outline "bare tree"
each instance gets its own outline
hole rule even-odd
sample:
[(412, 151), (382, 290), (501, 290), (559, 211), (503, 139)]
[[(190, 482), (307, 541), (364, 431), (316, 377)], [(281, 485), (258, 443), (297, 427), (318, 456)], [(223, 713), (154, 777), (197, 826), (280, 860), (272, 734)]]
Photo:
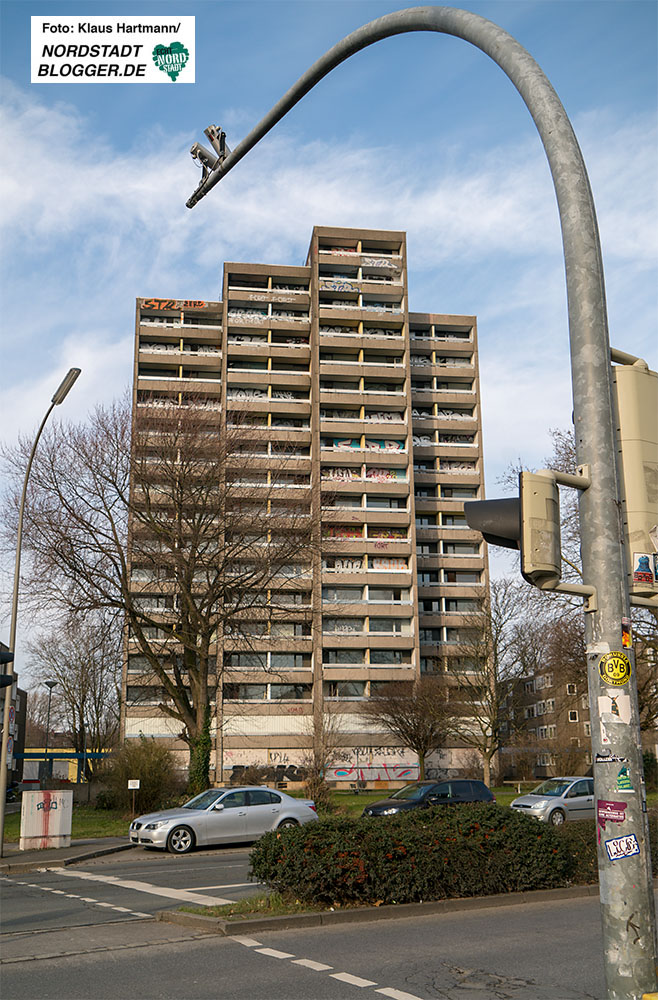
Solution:
[(62, 724), (62, 717), (60, 700), (56, 692), (52, 693), (50, 699), (50, 721), (48, 716), (49, 693), (47, 689), (37, 686), (28, 688), (26, 702), (26, 722), (25, 747), (38, 748), (45, 746), (49, 722), (51, 731), (56, 728), (60, 728)]
[[(54, 630), (41, 635), (30, 644), (29, 651), (32, 677), (38, 678), (49, 677), (57, 682), (57, 704), (59, 725), (69, 734), (73, 748), (78, 754), (98, 753), (113, 747), (117, 741), (119, 729), (119, 702), (122, 666), (121, 631), (115, 619), (103, 620), (97, 617), (82, 624), (64, 623)], [(96, 759), (85, 759), (85, 776), (90, 780), (97, 765)]]
[(327, 771), (350, 755), (346, 752), (338, 714), (321, 711), (312, 716), (308, 716), (309, 723), (308, 732), (312, 745), (302, 757), (301, 767), (305, 775), (304, 782), (304, 792), (313, 800), (320, 811), (330, 811), (332, 806), (329, 786), (326, 779)]
[(445, 725), (448, 733), (462, 744), (478, 752), (481, 757), (485, 783), (490, 786), (494, 761), (499, 750), (508, 742), (519, 721), (513, 704), (517, 696), (518, 681), (532, 659), (522, 624), (523, 588), (507, 578), (491, 581), (489, 594), (482, 595), (480, 610), (467, 617), (459, 630), (459, 656), (453, 662), (448, 690), (448, 711)]
[(361, 711), (371, 722), (373, 726), (390, 734), (404, 747), (408, 747), (418, 756), (420, 780), (425, 779), (425, 759), (432, 753), (445, 745), (446, 734), (449, 730), (448, 708), (446, 701), (446, 689), (436, 677), (422, 677), (415, 686), (404, 682), (390, 683), (382, 693), (362, 704)]
[[(224, 668), (218, 653), (225, 641), (237, 648), (251, 645), (274, 625), (297, 618), (284, 596), (292, 578), (309, 562), (311, 546), (310, 489), (288, 459), (284, 443), (276, 460), (253, 457), (263, 451), (258, 429), (235, 413), (230, 422), (208, 409), (204, 400), (188, 397), (176, 402), (141, 401), (133, 424), (128, 400), (96, 409), (86, 424), (54, 424), (43, 438), (33, 466), (25, 523), (25, 541), (31, 556), (30, 594), (82, 618), (97, 613), (122, 615), (136, 659), (130, 664), (133, 694), (159, 689), (159, 708), (179, 725), (190, 750), (190, 773), (196, 773), (195, 754), (206, 760), (210, 720), (208, 709)], [(5, 452), (6, 465), (18, 488), (23, 473), (28, 442)]]

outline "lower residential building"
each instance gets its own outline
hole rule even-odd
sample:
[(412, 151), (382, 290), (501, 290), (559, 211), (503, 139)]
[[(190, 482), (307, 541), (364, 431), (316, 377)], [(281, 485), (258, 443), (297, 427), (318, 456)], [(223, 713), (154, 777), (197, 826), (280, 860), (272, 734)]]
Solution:
[[(413, 683), (425, 673), (435, 674), (450, 688), (453, 671), (464, 662), (464, 637), (487, 586), (487, 561), (481, 536), (466, 526), (463, 501), (482, 497), (483, 467), (475, 317), (408, 311), (405, 233), (315, 227), (304, 266), (225, 263), (221, 301), (139, 299), (137, 303), (134, 393), (134, 427), (149, 426), (154, 448), (145, 458), (158, 466), (158, 422), (178, 408), (197, 411), (209, 438), (234, 428), (245, 463), (240, 484), (244, 509), (262, 502), (269, 518), (309, 519), (311, 545), (290, 555), (233, 630), (225, 623), (212, 638), (213, 671), (208, 688), (212, 736), (211, 773), (218, 782), (252, 764), (288, 769), (289, 777), (303, 762), (324, 719), (340, 749), (329, 777), (393, 780), (417, 776), (417, 758), (363, 718), (359, 707), (391, 683)], [(163, 710), (167, 688), (148, 671), (143, 644), (134, 632), (126, 636), (122, 732), (127, 739), (143, 734), (165, 739), (183, 765), (188, 758), (180, 721)], [(171, 611), (183, 598), (150, 563), (135, 556), (138, 528), (132, 523), (132, 588), (154, 617), (153, 638), (159, 634), (175, 671), (177, 634), (168, 627)], [(463, 771), (473, 752), (448, 746), (429, 763), (443, 773)], [(227, 528), (217, 525), (218, 549), (227, 542)], [(266, 609), (275, 603), (287, 613), (267, 616)]]

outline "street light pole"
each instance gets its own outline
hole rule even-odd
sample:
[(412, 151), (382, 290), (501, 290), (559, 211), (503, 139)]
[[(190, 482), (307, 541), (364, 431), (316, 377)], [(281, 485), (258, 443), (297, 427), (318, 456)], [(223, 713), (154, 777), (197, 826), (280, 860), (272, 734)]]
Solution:
[[(596, 590), (596, 603), (585, 616), (593, 759), (596, 797), (605, 829), (607, 807), (617, 806), (614, 834), (608, 830), (597, 846), (604, 941), (604, 958), (609, 1000), (631, 1000), (656, 988), (655, 919), (635, 671), (631, 650), (622, 650), (622, 623), (631, 611), (618, 521), (619, 495), (611, 383), (611, 362), (602, 260), (594, 202), (583, 157), (566, 111), (542, 70), (518, 41), (494, 23), (468, 11), (445, 7), (420, 7), (395, 12), (372, 21), (344, 38), (314, 63), (232, 152), (206, 155), (208, 170), (186, 205), (191, 209), (322, 78), (352, 55), (379, 40), (406, 32), (431, 31), (457, 36), (481, 49), (501, 67), (522, 97), (536, 125), (549, 162), (560, 215), (566, 273), (576, 451), (577, 461), (591, 484), (579, 492), (583, 580)], [(603, 724), (602, 715), (611, 716), (607, 704), (619, 693), (629, 711), (623, 723)], [(622, 762), (632, 777), (619, 804), (615, 759)], [(211, 126), (206, 133), (215, 136), (218, 129)]]
[(45, 683), (49, 690), (48, 701), (46, 735), (45, 746), (46, 768), (48, 777), (52, 777), (52, 769), (49, 765), (48, 755), (50, 726), (50, 719), (52, 691), (57, 684), (56, 680), (46, 680)]
[[(20, 576), (20, 567), (24, 511), (30, 472), (38, 443), (45, 425), (54, 407), (62, 403), (81, 372), (80, 368), (71, 368), (58, 387), (53, 396), (49, 407), (36, 434), (28, 460), (19, 507), (16, 548), (9, 644), (10, 651), (15, 652)], [(0, 754), (0, 858), (4, 852), (4, 824), (8, 766), (10, 762), (7, 755), (9, 731), (9, 713), (11, 702), (8, 689), (4, 705), (2, 740)], [(8, 665), (8, 672), (13, 673), (13, 665)]]

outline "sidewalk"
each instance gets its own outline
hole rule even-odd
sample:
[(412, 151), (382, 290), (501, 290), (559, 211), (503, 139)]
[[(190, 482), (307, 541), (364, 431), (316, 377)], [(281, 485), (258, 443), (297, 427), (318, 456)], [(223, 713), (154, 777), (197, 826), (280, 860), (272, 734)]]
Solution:
[(72, 840), (70, 847), (20, 851), (17, 843), (4, 844), (4, 855), (0, 860), (0, 874), (20, 873), (47, 867), (65, 866), (109, 854), (131, 849), (135, 846), (124, 837), (108, 837), (103, 838)]

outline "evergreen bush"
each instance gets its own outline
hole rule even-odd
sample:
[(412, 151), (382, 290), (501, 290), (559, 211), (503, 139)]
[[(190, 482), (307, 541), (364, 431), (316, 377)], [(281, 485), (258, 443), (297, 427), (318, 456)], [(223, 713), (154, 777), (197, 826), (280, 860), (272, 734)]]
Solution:
[(272, 889), (305, 902), (332, 904), (355, 904), (404, 903), (558, 887), (569, 883), (577, 866), (564, 838), (553, 828), (507, 808), (486, 804), (470, 804), (452, 808), (440, 807), (388, 818), (328, 818), (306, 826), (267, 833), (255, 846), (251, 854), (252, 874)]

